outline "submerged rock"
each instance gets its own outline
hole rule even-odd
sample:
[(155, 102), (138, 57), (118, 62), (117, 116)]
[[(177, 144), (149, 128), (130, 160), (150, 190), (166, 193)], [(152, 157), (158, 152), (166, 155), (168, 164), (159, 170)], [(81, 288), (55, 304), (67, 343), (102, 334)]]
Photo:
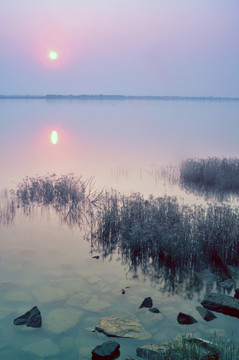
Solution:
[(121, 318), (115, 317), (105, 317), (100, 319), (99, 323), (95, 326), (95, 330), (96, 330), (105, 334), (106, 336), (113, 337), (136, 338), (136, 339), (145, 340), (151, 338), (151, 334), (146, 331), (141, 324), (137, 323), (137, 322)]
[(211, 311), (207, 310), (203, 307), (201, 306), (197, 306), (196, 308), (204, 320), (208, 322), (213, 320), (217, 318)]
[(32, 343), (31, 343), (23, 347), (23, 350), (27, 352), (29, 352), (35, 355), (42, 357), (54, 356), (59, 354), (60, 353), (60, 349), (59, 348), (52, 340), (48, 339), (43, 339), (36, 342)]
[(109, 342), (104, 342), (104, 343), (95, 347), (92, 351), (92, 360), (101, 360), (99, 359), (109, 360), (118, 358), (120, 356), (120, 352), (119, 350), (120, 346), (121, 345), (114, 341), (107, 341)]
[(145, 298), (139, 308), (139, 309), (144, 307), (148, 308), (152, 308), (153, 304), (152, 298), (150, 297), (146, 297), (148, 298)]
[(42, 303), (53, 302), (65, 300), (67, 297), (67, 295), (64, 289), (59, 288), (47, 285), (45, 285), (34, 289), (34, 291), (33, 292), (38, 301)]
[(153, 313), (160, 313), (160, 310), (156, 307), (152, 308), (150, 308), (149, 311)]
[(136, 349), (136, 355), (141, 358), (149, 360), (179, 359), (183, 360), (184, 358), (191, 359), (205, 359), (218, 360), (220, 355), (220, 350), (212, 343), (202, 339), (192, 338), (187, 339), (172, 341), (166, 343), (160, 344), (147, 345), (141, 346)]
[(35, 306), (30, 310), (26, 312), (26, 313), (19, 317), (15, 319), (14, 320), (14, 324), (17, 325), (24, 325), (31, 327), (41, 327), (42, 323), (42, 320), (40, 311), (37, 306)]
[(178, 323), (183, 325), (187, 325), (195, 323), (197, 323), (197, 320), (190, 315), (180, 312), (177, 317), (177, 319)]
[(60, 308), (51, 311), (46, 318), (44, 322), (47, 330), (55, 334), (60, 334), (65, 332), (74, 327), (78, 322), (83, 313), (82, 311), (79, 311), (71, 309)]
[(235, 298), (232, 297), (227, 295), (214, 293), (209, 293), (211, 294), (206, 295), (204, 299), (201, 303), (204, 307), (210, 310), (213, 310), (221, 313), (239, 318), (239, 299)]

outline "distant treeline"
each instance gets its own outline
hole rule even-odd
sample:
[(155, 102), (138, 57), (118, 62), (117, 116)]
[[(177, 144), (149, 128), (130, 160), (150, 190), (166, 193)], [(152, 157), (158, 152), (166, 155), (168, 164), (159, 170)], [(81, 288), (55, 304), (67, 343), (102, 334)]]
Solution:
[(46, 95), (0, 95), (0, 99), (4, 100), (7, 99), (11, 100), (12, 99), (23, 99), (30, 100), (34, 99), (49, 100), (140, 100), (173, 101), (239, 101), (239, 97), (207, 97), (185, 96), (137, 96), (131, 95), (133, 96), (123, 95), (105, 95), (101, 94), (95, 95), (89, 95), (85, 94), (79, 95), (67, 95), (51, 94)]

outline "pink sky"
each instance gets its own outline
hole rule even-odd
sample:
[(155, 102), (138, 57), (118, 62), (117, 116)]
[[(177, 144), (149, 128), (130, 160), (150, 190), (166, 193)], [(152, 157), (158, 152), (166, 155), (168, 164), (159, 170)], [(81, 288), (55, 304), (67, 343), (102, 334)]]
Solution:
[[(239, 4), (237, 0), (226, 1), (220, 0), (202, 0), (198, 1), (186, 0), (151, 0), (147, 1), (139, 0), (91, 0), (87, 1), (69, 0), (34, 1), (26, 0), (19, 1), (9, 0), (0, 5), (0, 47), (1, 51), (0, 62), (0, 94), (45, 94), (49, 93), (78, 94), (87, 93), (157, 95), (214, 96), (239, 96), (239, 73), (237, 69), (239, 61), (239, 24), (238, 20)], [(50, 61), (47, 55), (50, 50), (56, 50), (59, 54), (57, 61)]]

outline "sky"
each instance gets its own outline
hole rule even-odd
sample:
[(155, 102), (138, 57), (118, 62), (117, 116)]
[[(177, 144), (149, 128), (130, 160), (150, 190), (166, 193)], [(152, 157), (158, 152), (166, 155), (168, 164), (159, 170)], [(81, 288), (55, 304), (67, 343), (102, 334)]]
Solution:
[[(21, 94), (35, 95), (56, 94), (109, 94), (142, 95), (215, 96), (239, 97), (239, 20), (239, 0), (6, 0), (0, 0), (0, 94), (6, 95)], [(52, 60), (49, 55), (51, 51), (55, 52)]]

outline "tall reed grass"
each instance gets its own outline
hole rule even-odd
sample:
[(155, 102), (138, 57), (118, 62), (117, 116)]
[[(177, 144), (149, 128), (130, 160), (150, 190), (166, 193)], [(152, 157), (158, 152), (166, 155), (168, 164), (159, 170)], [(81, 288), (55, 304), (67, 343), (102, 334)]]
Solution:
[(120, 252), (124, 260), (130, 262), (132, 269), (140, 265), (143, 270), (150, 264), (157, 268), (158, 264), (165, 265), (172, 270), (178, 268), (189, 270), (199, 268), (203, 262), (220, 267), (239, 264), (239, 214), (238, 209), (233, 209), (228, 205), (211, 205), (207, 208), (179, 204), (176, 198), (167, 196), (155, 198), (152, 196), (146, 201), (141, 194), (134, 194), (130, 196), (122, 196), (116, 193), (111, 196), (108, 192), (103, 199), (104, 206), (99, 208), (97, 212), (97, 227), (92, 238), (106, 253), (105, 249), (116, 250)]
[(181, 164), (180, 171), (180, 178), (181, 184), (186, 185), (195, 185), (203, 187), (214, 188), (219, 190), (234, 191), (239, 191), (239, 158), (228, 158), (219, 159), (221, 158), (211, 157), (213, 158), (201, 159), (188, 159)]

